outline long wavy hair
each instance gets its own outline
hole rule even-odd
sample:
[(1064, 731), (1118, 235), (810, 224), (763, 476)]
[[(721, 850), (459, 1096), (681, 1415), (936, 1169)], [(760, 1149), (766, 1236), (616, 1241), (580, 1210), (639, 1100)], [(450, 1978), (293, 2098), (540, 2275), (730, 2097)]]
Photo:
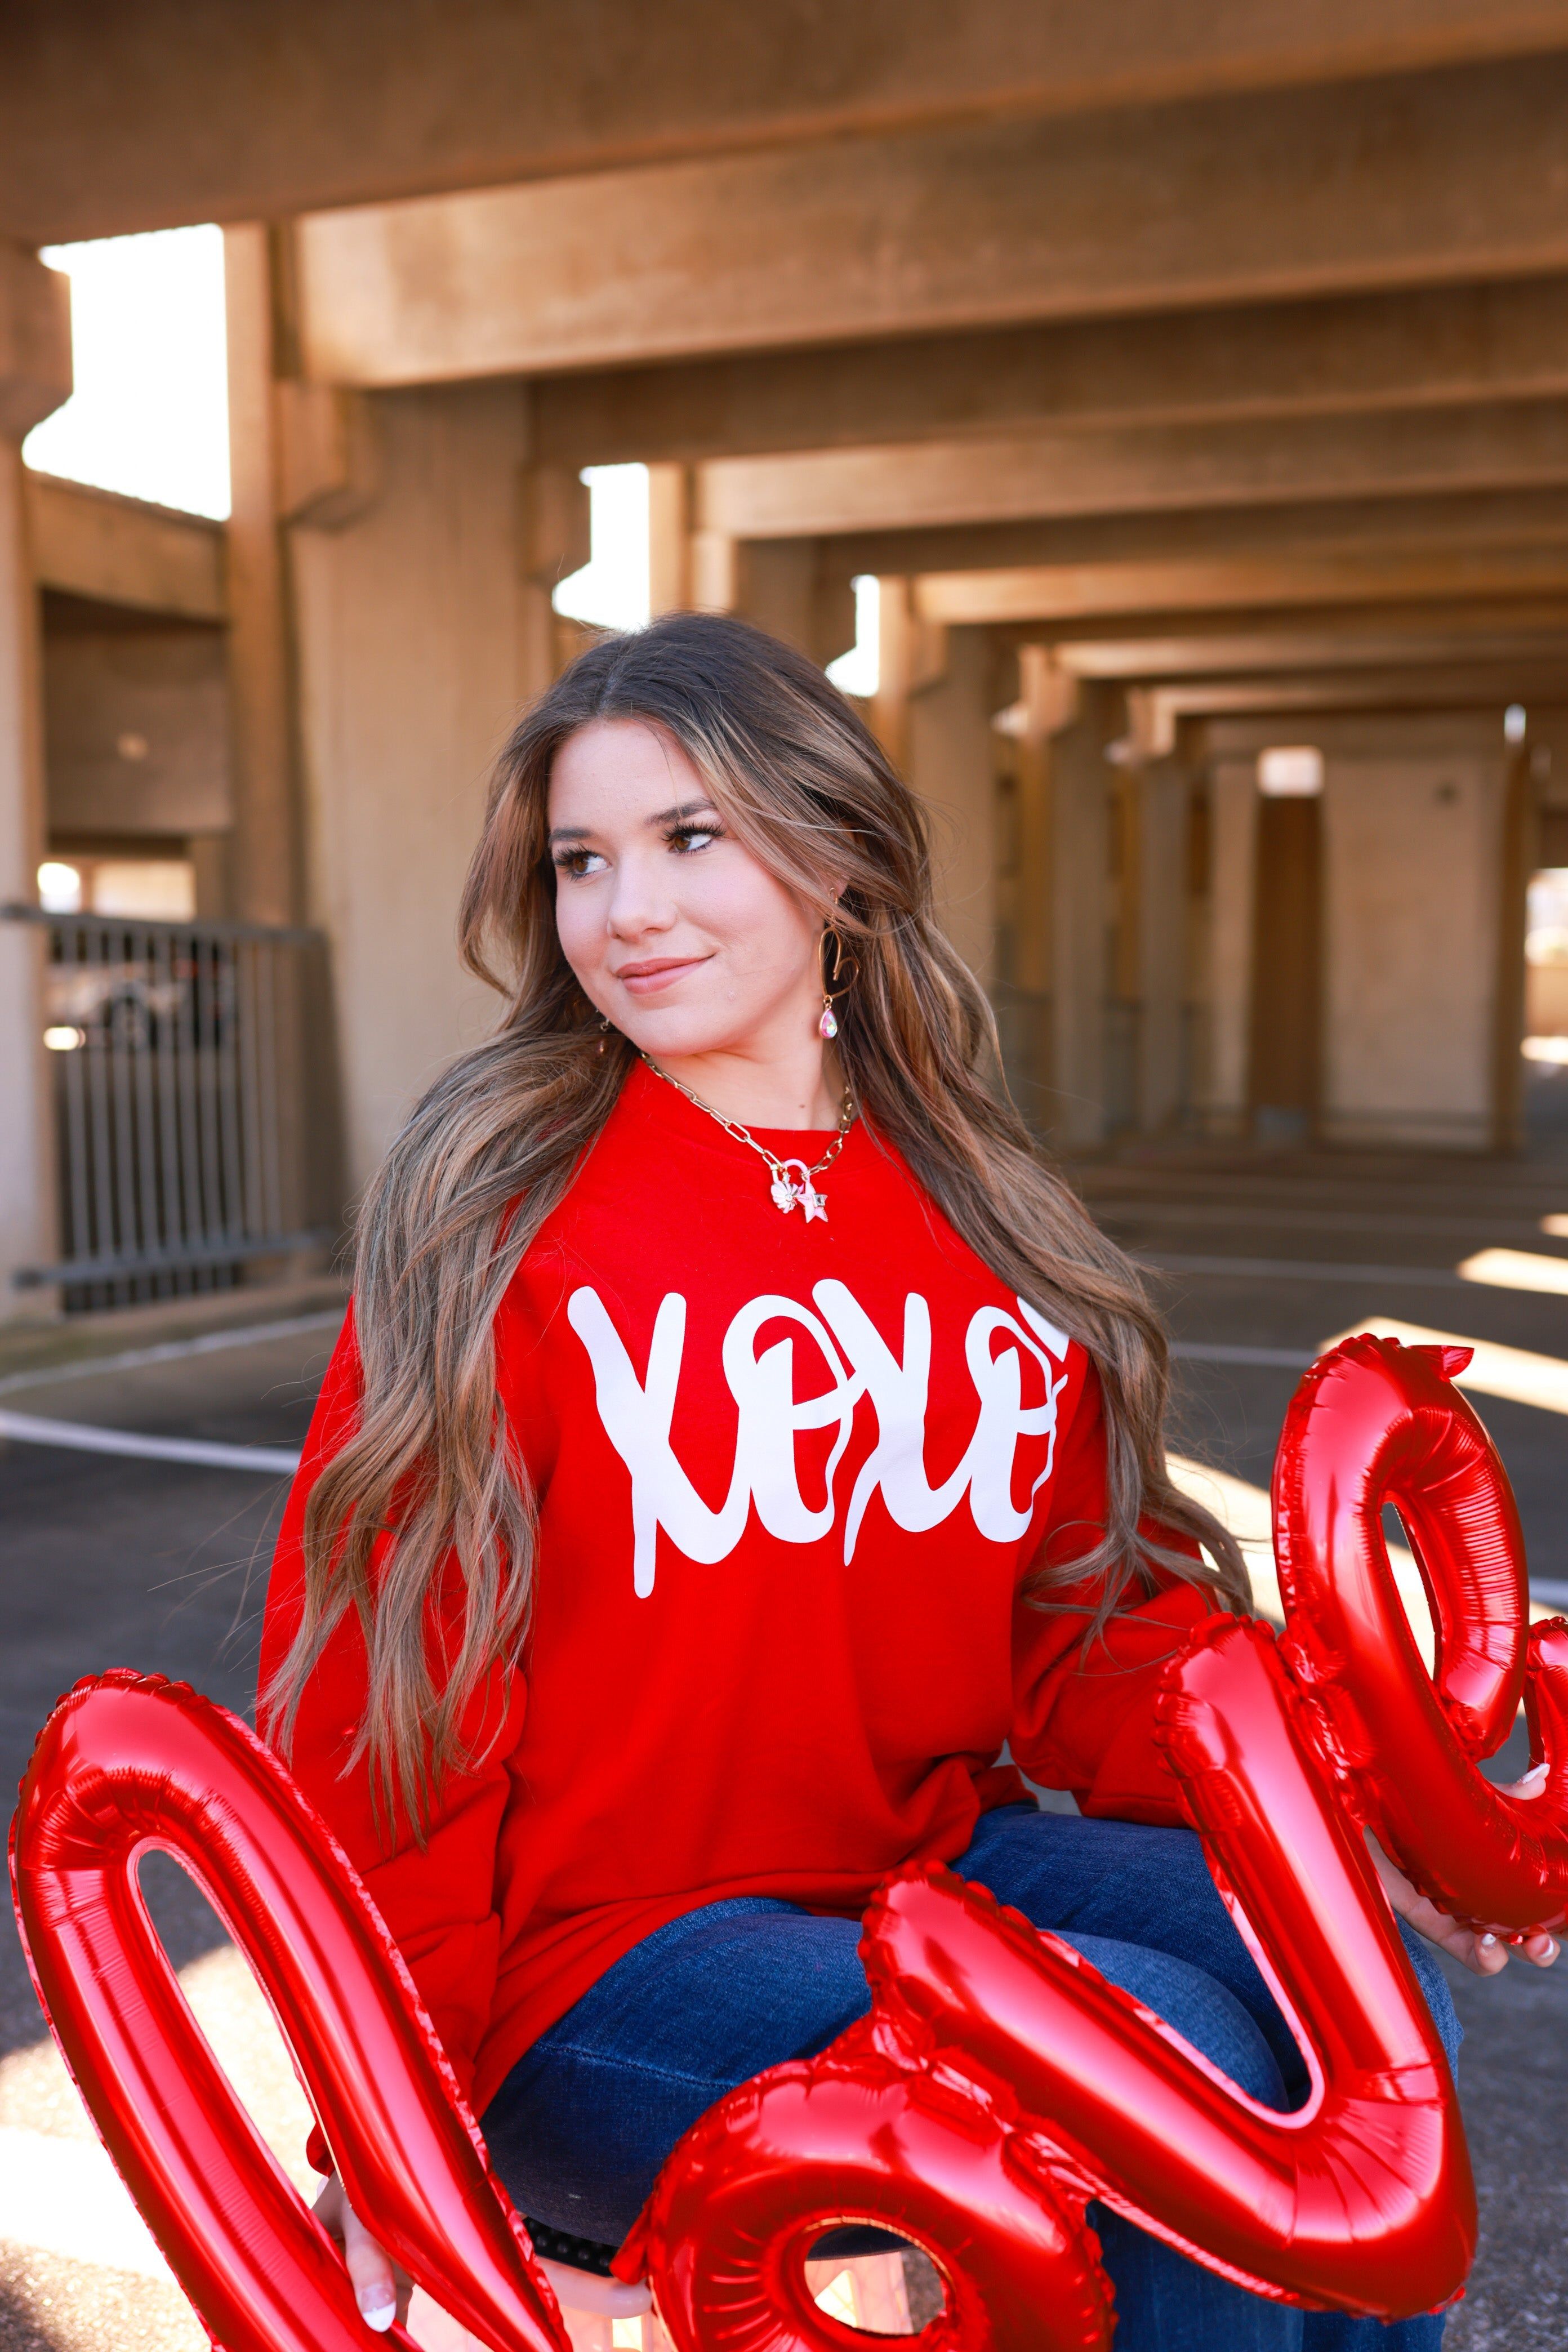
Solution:
[[(1099, 1626), (1157, 1563), (1247, 1609), (1247, 1572), (1231, 1537), (1168, 1476), (1163, 1436), (1168, 1382), (1166, 1340), (1139, 1274), (1048, 1162), (1000, 1086), (996, 1033), (986, 998), (936, 923), (926, 814), (851, 705), (805, 657), (735, 618), (682, 613), (589, 646), (525, 714), (500, 756), (462, 901), (458, 936), (465, 962), (505, 999), (494, 1036), (454, 1061), (418, 1103), (368, 1189), (359, 1216), (353, 1295), (363, 1391), (355, 1431), (316, 1478), (304, 1516), (304, 1610), (294, 1639), (263, 1697), (265, 1719), (286, 1749), (303, 1688), (343, 1612), (356, 1611), (368, 1654), (368, 1703), (354, 1760), (368, 1760), (381, 1799), (422, 1827), (432, 1790), (465, 1749), (497, 1672), (521, 1654), (534, 1580), (534, 1499), (495, 1385), (492, 1326), (502, 1295), (612, 1111), (634, 1057), (623, 1038), (605, 1035), (557, 942), (546, 814), (552, 761), (568, 737), (595, 719), (640, 719), (668, 732), (700, 773), (731, 832), (771, 873), (837, 929), (858, 971), (838, 1008), (841, 1066), (872, 1134), (896, 1149), (951, 1223), (1004, 1285), (1083, 1343), (1102, 1382), (1108, 1460), (1107, 1516), (1076, 1559), (1037, 1567), (1030, 1592), (1044, 1606), (1065, 1582), (1100, 1574)], [(1202, 1545), (1206, 1561), (1151, 1540), (1150, 1521)]]

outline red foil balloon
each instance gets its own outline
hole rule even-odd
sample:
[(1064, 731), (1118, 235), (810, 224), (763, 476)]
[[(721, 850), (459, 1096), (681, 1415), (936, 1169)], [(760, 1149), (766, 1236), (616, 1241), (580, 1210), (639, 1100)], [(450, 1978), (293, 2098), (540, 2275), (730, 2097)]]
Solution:
[[(1257, 2105), (1159, 2021), (1070, 1950), (936, 1866), (896, 1877), (871, 1907), (863, 1950), (874, 1994), (874, 2018), (816, 2061), (773, 2071), (713, 2109), (671, 2156), (625, 2260), (627, 2275), (644, 2262), (679, 2352), (732, 2343), (753, 2352), (826, 2352), (845, 2336), (806, 2304), (799, 2269), (815, 2234), (840, 2219), (879, 2221), (923, 2244), (949, 2283), (945, 2347), (1096, 2347), (1108, 2341), (1105, 2300), (1096, 2308), (1089, 2242), (1049, 2246), (999, 2184), (1026, 2189), (1053, 2232), (1092, 2195), (1222, 2274), (1273, 2297), (1391, 2318), (1436, 2307), (1458, 2294), (1473, 2257), (1477, 2215), (1466, 2146), (1447, 2060), (1360, 1836), (1343, 1815), (1272, 1638), (1256, 1624), (1214, 1620), (1168, 1672), (1159, 1726), (1227, 1899), (1308, 2053), (1315, 2088), (1302, 2110), (1284, 2116)], [(864, 2125), (837, 2132), (819, 2168), (814, 2099), (850, 2100), (822, 2111), (853, 2115), (854, 2086)], [(879, 2052), (894, 2074), (868, 2073)]]
[[(229, 2352), (364, 2352), (369, 2338), (339, 2255), (255, 2130), (191, 2013), (140, 1895), (134, 1865), (152, 1846), (173, 1853), (197, 1880), (250, 1960), (292, 2052), (353, 2202), (395, 2259), (492, 2352), (569, 2352), (558, 2309), (517, 2217), (487, 2171), (481, 2142), (399, 1957), (348, 1861), (276, 1759), (233, 1717), (184, 1686), (120, 1671), (76, 1686), (40, 1733), (12, 1829), (11, 1864), (17, 1912), (36, 1987), (69, 2070), (132, 2197), (215, 2342)], [(415, 2351), (400, 2329), (388, 2339)]]
[(817, 2060), (777, 2067), (719, 2102), (695, 2126), (666, 2165), (647, 2212), (616, 2262), (624, 2276), (650, 2273), (661, 2318), (679, 2352), (839, 2352), (856, 2339), (812, 2302), (802, 2266), (825, 2231), (853, 2221), (893, 2228), (930, 2254), (947, 2284), (948, 2311), (920, 2337), (928, 2352), (1101, 2352), (1110, 2337), (1112, 2302), (1079, 2194), (1041, 2173), (1009, 2097), (999, 2102), (953, 2072), (931, 2073), (905, 2045), (873, 2024), (855, 2027)]
[[(1313, 1365), (1291, 1402), (1279, 1449), (1274, 1481), (1275, 1547), (1288, 1622), (1285, 1654), (1327, 1718), (1327, 1748), (1354, 1810), (1414, 1883), (1446, 1912), (1475, 1925), (1521, 1931), (1562, 1922), (1568, 1908), (1568, 1623), (1556, 1619), (1530, 1629), (1523, 1539), (1507, 1476), (1482, 1424), (1451, 1383), (1469, 1352), (1357, 1336)], [(1397, 1509), (1420, 1570), (1436, 1629), (1436, 1676), (1428, 1678), (1395, 1588), (1380, 1523), (1386, 1503)], [(1502, 1793), (1477, 1768), (1507, 1738), (1523, 1693), (1533, 1759), (1549, 1766), (1543, 1791), (1529, 1800)]]

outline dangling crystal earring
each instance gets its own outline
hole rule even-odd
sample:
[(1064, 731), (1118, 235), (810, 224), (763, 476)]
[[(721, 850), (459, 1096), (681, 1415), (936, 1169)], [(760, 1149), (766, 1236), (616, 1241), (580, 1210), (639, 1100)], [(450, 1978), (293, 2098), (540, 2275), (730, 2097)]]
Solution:
[[(847, 959), (850, 968), (848, 978), (844, 977), (846, 959), (842, 940), (831, 925), (826, 925), (823, 936), (824, 960), (825, 965), (823, 1007), (817, 1026), (819, 1036), (826, 1042), (838, 1035), (839, 1024), (834, 1008), (834, 995), (845, 995), (858, 975), (858, 965), (852, 956)], [(834, 960), (831, 976), (826, 971), (826, 951), (828, 940), (832, 941)]]

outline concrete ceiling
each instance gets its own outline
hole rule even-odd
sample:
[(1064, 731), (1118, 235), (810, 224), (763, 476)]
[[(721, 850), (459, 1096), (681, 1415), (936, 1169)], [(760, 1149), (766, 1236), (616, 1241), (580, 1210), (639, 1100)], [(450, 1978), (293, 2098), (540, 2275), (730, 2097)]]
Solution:
[(686, 158), (1023, 116), (1053, 115), (1483, 62), (1554, 48), (1568, 39), (1563, 0), (1216, 0), (1174, 7), (1162, 0), (858, 0), (852, 7), (803, 0), (11, 0), (0, 15), (0, 235), (36, 244), (213, 219), (234, 221)]
[(297, 230), (298, 331), (303, 372), (323, 381), (369, 387), (605, 366), (1068, 318), (1107, 317), (1568, 271), (1568, 194), (1562, 177), (1563, 124), (1568, 118), (1568, 52), (1363, 81), (1207, 97), (1119, 112), (980, 121), (642, 168), (307, 216)]

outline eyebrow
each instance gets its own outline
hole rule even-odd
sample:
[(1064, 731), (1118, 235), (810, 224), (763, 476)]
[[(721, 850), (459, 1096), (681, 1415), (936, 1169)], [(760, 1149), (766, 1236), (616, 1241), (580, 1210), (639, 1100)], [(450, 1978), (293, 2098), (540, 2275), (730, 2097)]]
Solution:
[[(708, 814), (717, 815), (719, 812), (710, 798), (703, 797), (652, 814), (645, 822), (651, 828)], [(553, 827), (549, 834), (550, 845), (584, 841), (590, 837), (591, 829), (584, 827)]]

